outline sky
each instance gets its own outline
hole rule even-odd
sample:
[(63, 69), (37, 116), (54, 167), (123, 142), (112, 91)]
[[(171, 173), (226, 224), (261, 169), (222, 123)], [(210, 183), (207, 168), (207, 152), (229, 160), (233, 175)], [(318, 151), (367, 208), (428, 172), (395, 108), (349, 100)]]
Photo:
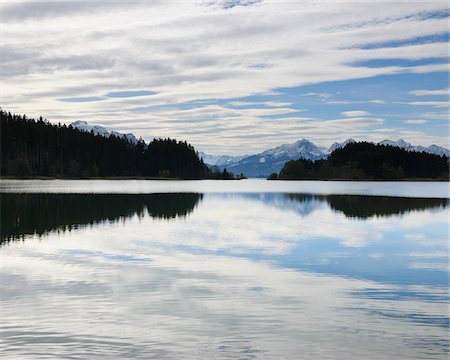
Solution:
[(3, 109), (32, 117), (42, 116), (51, 122), (68, 124), (80, 120), (125, 133), (131, 132), (147, 141), (169, 137), (188, 141), (198, 150), (213, 154), (239, 155), (256, 153), (278, 145), (306, 138), (323, 147), (350, 138), (371, 141), (402, 138), (417, 146), (435, 144), (449, 148), (449, 6), (447, 1), (382, 1), (343, 1), (207, 0), (185, 1), (110, 1), (0, 2), (0, 104)]

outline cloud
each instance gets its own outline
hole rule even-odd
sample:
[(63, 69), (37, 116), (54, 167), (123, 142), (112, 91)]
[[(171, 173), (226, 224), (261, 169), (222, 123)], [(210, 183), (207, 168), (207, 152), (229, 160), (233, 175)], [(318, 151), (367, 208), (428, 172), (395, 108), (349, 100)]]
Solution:
[(449, 272), (450, 270), (450, 265), (446, 262), (441, 263), (431, 262), (412, 262), (409, 266), (410, 269), (419, 270), (425, 270), (436, 271)]
[(229, 105), (236, 106), (256, 106), (261, 105), (259, 106), (276, 107), (288, 107), (294, 104), (291, 102), (268, 101), (262, 102), (258, 102), (238, 101), (234, 101), (229, 103)]
[(411, 120), (403, 120), (402, 122), (406, 124), (413, 124), (415, 125), (420, 124), (424, 124), (428, 123), (428, 121), (423, 119), (413, 119)]
[(106, 11), (116, 7), (125, 7), (120, 1), (107, 1), (97, 0), (93, 2), (76, 1), (78, 0), (59, 2), (54, 0), (45, 2), (37, 1), (33, 1), (12, 3), (12, 2), (7, 5), (3, 4), (1, 6), (0, 19), (3, 22), (8, 22), (32, 20), (39, 20), (44, 18), (65, 17), (76, 14), (90, 13), (98, 11)]
[(332, 95), (329, 93), (320, 93), (314, 92), (311, 92), (302, 94), (300, 95), (304, 96), (315, 96), (319, 97), (323, 99), (327, 99), (331, 97)]
[(429, 106), (439, 108), (445, 108), (449, 106), (449, 102), (447, 101), (415, 101), (411, 102), (399, 102), (402, 104), (416, 106)]
[(450, 88), (446, 88), (448, 89), (434, 90), (414, 90), (409, 93), (416, 96), (417, 96), (444, 95), (449, 95), (450, 93)]
[(323, 124), (326, 124), (336, 126), (342, 125), (349, 126), (347, 125), (356, 126), (361, 126), (365, 127), (371, 125), (378, 125), (383, 124), (385, 119), (381, 118), (365, 117), (351, 117), (349, 118), (341, 119), (327, 120), (323, 121)]
[[(327, 129), (319, 122), (339, 117), (344, 99), (335, 101), (334, 113), (323, 114), (313, 109), (302, 119), (296, 116), (300, 106), (307, 112), (308, 95), (324, 101), (338, 93), (336, 87), (313, 88), (314, 84), (328, 84), (384, 76), (408, 76), (413, 73), (428, 76), (432, 72), (447, 72), (448, 65), (432, 62), (448, 59), (447, 44), (441, 41), (419, 42), (418, 38), (440, 36), (448, 31), (448, 17), (430, 16), (448, 11), (444, 2), (366, 2), (356, 8), (353, 3), (339, 2), (339, 6), (331, 6), (327, 3), (306, 2), (300, 6), (293, 2), (226, 0), (222, 1), (171, 2), (111, 1), (81, 2), (28, 2), (1, 4), (2, 44), (0, 55), (3, 106), (33, 116), (43, 115), (53, 122), (69, 122), (81, 118), (89, 122), (107, 125), (119, 121), (126, 132), (136, 132), (147, 140), (155, 134), (182, 137), (202, 147), (228, 152), (237, 152), (244, 145), (250, 149), (267, 148), (277, 142), (301, 137), (300, 129), (323, 143), (332, 142)], [(371, 110), (375, 119), (360, 119), (356, 130), (340, 127), (338, 131), (351, 131), (362, 138), (370, 136), (372, 132), (358, 132), (361, 124), (371, 123), (370, 130), (383, 123), (384, 116)], [(390, 105), (388, 94), (378, 101), (375, 93), (366, 98), (357, 94), (347, 102)], [(362, 61), (398, 59), (399, 65), (374, 68), (360, 64)], [(205, 104), (210, 102), (218, 107), (189, 111), (186, 104)], [(229, 102), (229, 106), (252, 108), (243, 110), (227, 108), (223, 104)], [(355, 113), (352, 117), (367, 118), (369, 114)], [(431, 106), (445, 107), (445, 103), (427, 103)], [(421, 138), (431, 140), (430, 134), (422, 133)], [(408, 105), (410, 99), (396, 98)], [(412, 120), (421, 114), (407, 114)], [(304, 87), (295, 93), (289, 89)], [(433, 142), (440, 142), (439, 137), (434, 135)], [(327, 101), (327, 108), (334, 105)], [(414, 90), (417, 86), (402, 91)]]
[(438, 119), (449, 120), (450, 118), (450, 114), (448, 113), (425, 113), (421, 116), (433, 119)]
[(427, 259), (434, 258), (440, 258), (447, 259), (448, 257), (448, 253), (443, 251), (436, 251), (434, 252), (412, 252), (408, 254), (408, 256), (418, 258), (429, 258)]
[(268, 101), (264, 102), (265, 105), (271, 107), (288, 107), (293, 105), (293, 103), (292, 102), (288, 102), (272, 101)]
[(341, 112), (341, 115), (348, 117), (358, 117), (369, 116), (370, 114), (369, 112), (365, 111), (356, 110), (354, 111), (349, 111)]
[(127, 90), (125, 91), (120, 91), (110, 92), (106, 94), (107, 97), (118, 98), (123, 98), (136, 97), (152, 95), (156, 94), (157, 93), (153, 91), (143, 90)]

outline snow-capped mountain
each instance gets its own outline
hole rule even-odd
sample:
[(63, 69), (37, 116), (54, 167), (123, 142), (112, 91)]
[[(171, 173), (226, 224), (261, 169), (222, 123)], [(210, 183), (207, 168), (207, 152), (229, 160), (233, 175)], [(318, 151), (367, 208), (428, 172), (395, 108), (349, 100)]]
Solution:
[(236, 174), (243, 173), (248, 176), (264, 177), (269, 175), (274, 172), (278, 173), (287, 161), (302, 158), (312, 160), (318, 160), (326, 157), (327, 155), (320, 150), (315, 144), (306, 139), (302, 139), (293, 144), (285, 144), (254, 155), (244, 157), (239, 161), (226, 166), (219, 166), (222, 168), (226, 167), (229, 170)]
[(335, 150), (341, 148), (345, 147), (346, 145), (350, 143), (354, 143), (356, 142), (355, 140), (350, 138), (341, 143), (336, 142), (331, 145), (326, 151), (325, 153), (330, 154)]
[(107, 130), (106, 128), (96, 125), (91, 125), (84, 121), (76, 121), (68, 125), (70, 126), (84, 132), (92, 132), (96, 135), (104, 136), (105, 137), (109, 137), (113, 135), (120, 138), (124, 138), (133, 144), (138, 144), (138, 139), (131, 133), (124, 134), (114, 131)]
[[(277, 174), (288, 160), (295, 160), (302, 158), (312, 160), (324, 159), (330, 155), (334, 150), (345, 147), (348, 144), (356, 142), (354, 139), (348, 139), (341, 143), (336, 142), (328, 148), (320, 148), (310, 141), (306, 139), (302, 139), (293, 144), (287, 144), (276, 147), (257, 154), (243, 157), (236, 161), (240, 157), (233, 157), (224, 155), (220, 158), (227, 159), (222, 162), (218, 161), (214, 164), (208, 163), (205, 159), (209, 155), (203, 154), (205, 163), (212, 165), (216, 165), (223, 169), (226, 168), (236, 174), (244, 173), (246, 175), (252, 177), (266, 177), (275, 171)], [(401, 139), (396, 141), (388, 140), (381, 141), (377, 144), (394, 146), (402, 148), (408, 151), (425, 152), (432, 154), (441, 156), (445, 155), (450, 157), (450, 150), (436, 145), (432, 145), (427, 147), (419, 146), (415, 146)]]
[[(402, 148), (408, 151), (419, 152), (424, 152), (440, 156), (444, 155), (450, 157), (450, 150), (436, 145), (431, 145), (427, 147), (421, 146), (420, 145), (416, 146), (402, 139), (396, 140), (384, 140), (377, 143), (379, 145), (385, 145), (397, 147)], [(352, 139), (348, 139), (341, 143), (335, 143), (328, 149), (327, 153), (331, 154), (331, 152), (339, 148), (345, 147), (349, 143), (357, 142)]]
[(199, 152), (199, 157), (202, 158), (205, 164), (213, 166), (228, 166), (237, 162), (249, 155), (238, 156), (220, 155), (209, 155), (203, 152)]
[(395, 141), (391, 140), (384, 140), (379, 142), (378, 144), (381, 145), (386, 145), (403, 148), (404, 149), (408, 151), (417, 151), (421, 152), (426, 150), (426, 148), (421, 146), (414, 146), (402, 139), (399, 139)]
[(446, 155), (444, 156), (450, 157), (450, 150), (436, 145), (431, 145), (427, 147), (420, 146), (414, 146), (402, 139), (399, 139), (395, 141), (389, 140), (384, 140), (377, 143), (380, 145), (388, 145), (402, 148), (408, 151), (419, 152), (424, 152), (440, 156)]
[(277, 160), (283, 158), (293, 158), (299, 156), (301, 156), (306, 159), (314, 160), (318, 159), (323, 158), (323, 153), (315, 144), (308, 140), (304, 138), (293, 144), (287, 144), (281, 145), (275, 148), (267, 150), (257, 155), (261, 158), (260, 162), (264, 162), (268, 159), (272, 158)]
[(380, 145), (387, 145), (407, 149), (411, 148), (411, 144), (402, 139), (399, 139), (395, 141), (391, 140), (384, 140), (377, 143)]
[(444, 155), (450, 158), (450, 150), (447, 149), (436, 145), (429, 145), (424, 151), (430, 154), (436, 154), (434, 155), (444, 156)]

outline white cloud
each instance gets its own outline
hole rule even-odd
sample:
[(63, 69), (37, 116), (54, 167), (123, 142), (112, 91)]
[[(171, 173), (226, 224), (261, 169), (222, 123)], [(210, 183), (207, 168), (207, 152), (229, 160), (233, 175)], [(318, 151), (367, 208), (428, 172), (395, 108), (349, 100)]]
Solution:
[(415, 101), (413, 102), (401, 102), (399, 103), (408, 105), (417, 106), (429, 106), (439, 108), (444, 108), (449, 106), (449, 102), (447, 101)]
[[(389, 66), (373, 68), (357, 64), (362, 61), (390, 59), (414, 60), (448, 56), (448, 44), (437, 42), (392, 47), (392, 42), (433, 35), (445, 34), (448, 30), (447, 18), (431, 18), (427, 14), (447, 10), (447, 2), (366, 2), (356, 8), (352, 2), (307, 2), (303, 3), (270, 1), (224, 1), (215, 2), (188, 1), (178, 2), (142, 2), (102, 1), (94, 3), (18, 3), (2, 4), (2, 19), (1, 76), (2, 107), (32, 116), (42, 115), (53, 122), (69, 122), (80, 119), (109, 126), (120, 122), (123, 131), (133, 132), (149, 141), (154, 135), (182, 137), (203, 148), (213, 148), (220, 143), (222, 151), (233, 153), (243, 146), (245, 133), (258, 136), (245, 138), (249, 150), (301, 136), (292, 126), (306, 126), (305, 120), (279, 119), (275, 121), (266, 117), (296, 112), (289, 100), (248, 101), (246, 106), (262, 106), (279, 109), (243, 109), (239, 111), (221, 106), (203, 108), (193, 111), (184, 109), (183, 104), (192, 101), (225, 100), (264, 94), (274, 94), (275, 89), (391, 74), (447, 71), (448, 64), (429, 64), (413, 66)], [(99, 98), (112, 91), (149, 89), (157, 94), (135, 98), (108, 98), (98, 102), (73, 103), (56, 100), (63, 98)], [(314, 125), (324, 137), (314, 136), (323, 142), (330, 140), (324, 127), (317, 121)], [(323, 91), (303, 94), (326, 100), (332, 95)], [(413, 105), (447, 106), (443, 102), (411, 103)], [(366, 117), (368, 113), (361, 113), (343, 116)], [(161, 105), (172, 105), (172, 109), (160, 109)], [(231, 106), (245, 106), (237, 100)], [(146, 107), (150, 110), (140, 112), (135, 109)], [(383, 104), (383, 100), (371, 100), (372, 103)], [(364, 120), (380, 124), (382, 120), (373, 120)], [(376, 44), (375, 49), (363, 47)], [(211, 135), (214, 130), (218, 131), (216, 137)]]
[(408, 256), (418, 258), (444, 258), (444, 259), (448, 258), (449, 255), (448, 252), (440, 251), (436, 251), (434, 252), (412, 252), (408, 254)]
[(369, 112), (365, 111), (356, 110), (354, 111), (349, 111), (341, 112), (341, 115), (348, 117), (358, 117), (369, 116), (370, 114)]
[(449, 95), (450, 93), (450, 88), (446, 88), (448, 89), (434, 90), (414, 90), (409, 93), (416, 96), (420, 96), (439, 95)]
[(308, 92), (310, 93), (305, 93), (301, 95), (304, 96), (315, 96), (319, 97), (323, 99), (327, 99), (331, 97), (332, 95), (329, 93), (322, 93), (312, 92)]
[(278, 107), (288, 107), (294, 104), (291, 102), (280, 102), (274, 101), (256, 102), (238, 101), (234, 101), (229, 103), (229, 105), (236, 106), (259, 106)]
[(419, 270), (441, 271), (449, 272), (450, 270), (450, 266), (447, 262), (443, 263), (419, 262), (414, 262), (409, 265), (410, 270), (411, 269)]
[(428, 121), (423, 119), (412, 119), (410, 120), (403, 120), (402, 122), (406, 124), (411, 124), (415, 125), (420, 124), (424, 124), (428, 123)]
[(272, 101), (268, 101), (263, 103), (267, 106), (278, 107), (285, 107), (293, 105), (293, 103), (289, 102), (282, 102)]
[(421, 116), (433, 119), (440, 119), (449, 120), (450, 118), (450, 114), (448, 113), (425, 113)]

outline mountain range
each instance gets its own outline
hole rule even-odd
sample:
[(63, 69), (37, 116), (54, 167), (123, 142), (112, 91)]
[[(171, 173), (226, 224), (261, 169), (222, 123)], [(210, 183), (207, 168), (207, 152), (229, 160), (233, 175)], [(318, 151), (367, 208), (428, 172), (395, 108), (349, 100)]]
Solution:
[[(212, 155), (201, 152), (198, 153), (199, 157), (203, 159), (204, 163), (210, 166), (216, 166), (223, 170), (224, 168), (236, 174), (242, 173), (250, 177), (266, 177), (275, 172), (278, 173), (287, 161), (302, 158), (310, 160), (326, 159), (334, 150), (344, 147), (348, 144), (356, 141), (353, 139), (348, 139), (342, 142), (335, 142), (328, 148), (319, 147), (307, 139), (304, 138), (292, 144), (284, 144), (253, 155), (232, 156), (228, 155)], [(385, 140), (378, 142), (378, 144), (399, 147), (408, 151), (423, 152), (436, 155), (450, 157), (450, 150), (436, 145), (432, 145), (427, 147), (421, 146), (415, 146), (401, 139), (395, 141), (391, 140)], [(125, 134), (107, 129), (97, 125), (91, 125), (84, 121), (75, 121), (69, 125), (82, 131), (91, 132), (95, 134), (107, 137), (113, 135), (122, 138), (128, 139), (131, 143), (135, 144), (139, 141), (133, 134), (129, 133)]]
[(95, 134), (100, 136), (109, 137), (113, 135), (120, 138), (124, 138), (133, 144), (138, 144), (138, 139), (131, 133), (124, 134), (116, 131), (108, 130), (101, 126), (88, 124), (87, 122), (83, 121), (76, 121), (68, 125), (70, 126), (84, 132), (91, 132)]
[(212, 166), (225, 166), (233, 164), (248, 156), (248, 155), (237, 156), (221, 155), (209, 155), (203, 152), (198, 152), (199, 157), (203, 159), (204, 163), (209, 165)]
[[(204, 162), (209, 165), (217, 166), (222, 169), (225, 168), (230, 171), (237, 174), (243, 173), (247, 176), (254, 177), (266, 177), (272, 173), (278, 173), (288, 160), (296, 160), (300, 158), (311, 160), (325, 159), (335, 150), (344, 147), (350, 143), (357, 142), (353, 139), (348, 139), (341, 143), (337, 142), (333, 143), (329, 148), (320, 148), (310, 141), (306, 139), (302, 139), (294, 143), (282, 145), (262, 152), (257, 154), (243, 157), (233, 157), (224, 155), (215, 157), (210, 155), (203, 157)], [(401, 139), (395, 141), (391, 140), (384, 140), (377, 143), (381, 145), (388, 145), (402, 148), (408, 151), (421, 152), (425, 152), (431, 154), (450, 157), (450, 150), (436, 145), (432, 145), (427, 147), (413, 145)], [(221, 159), (227, 159), (223, 163)]]

